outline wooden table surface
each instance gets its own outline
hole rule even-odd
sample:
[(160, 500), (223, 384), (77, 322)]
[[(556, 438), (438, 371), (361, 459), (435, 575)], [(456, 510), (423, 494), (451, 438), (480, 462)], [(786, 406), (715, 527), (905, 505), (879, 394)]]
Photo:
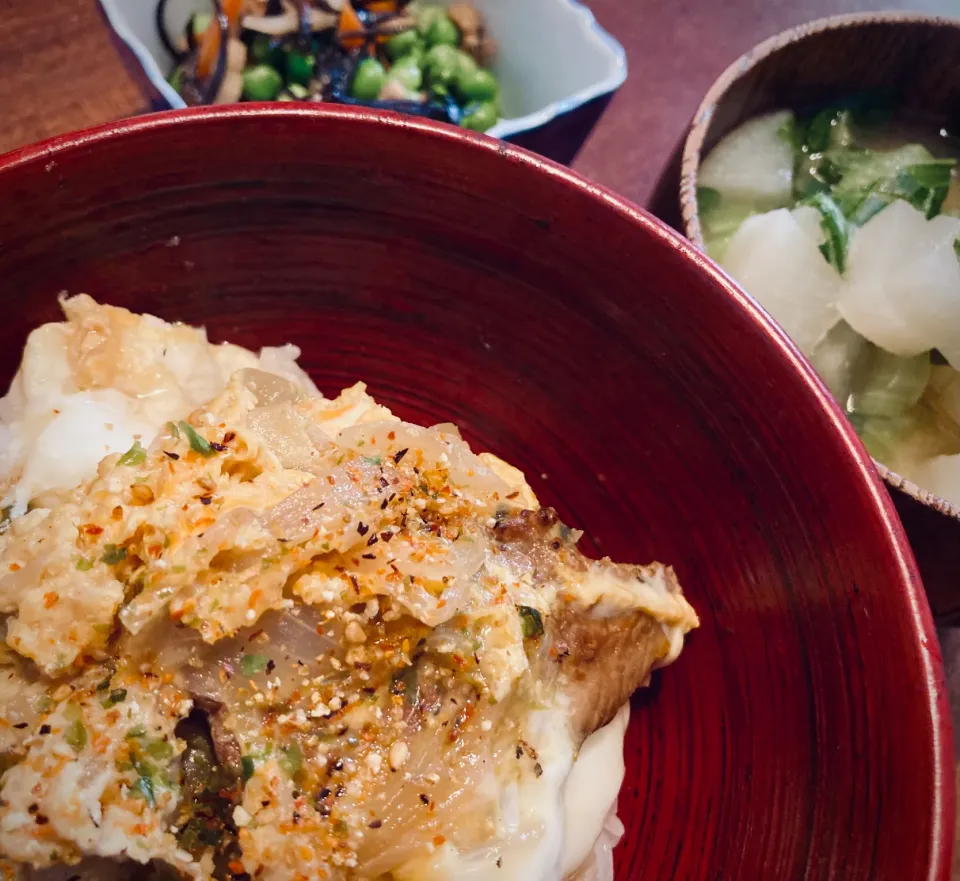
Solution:
[[(575, 169), (641, 204), (646, 202), (658, 177), (703, 94), (727, 64), (755, 43), (787, 27), (821, 16), (886, 8), (960, 16), (959, 0), (671, 0), (589, 0), (598, 20), (627, 48), (630, 75), (573, 165)], [(0, 106), (0, 152), (53, 135), (142, 112), (146, 103), (116, 55), (95, 0), (0, 0), (5, 10), (4, 26), (0, 31), (0, 81), (4, 85)], [(960, 630), (941, 631), (956, 730), (955, 742), (960, 755)], [(960, 878), (960, 859), (955, 861), (954, 878)]]

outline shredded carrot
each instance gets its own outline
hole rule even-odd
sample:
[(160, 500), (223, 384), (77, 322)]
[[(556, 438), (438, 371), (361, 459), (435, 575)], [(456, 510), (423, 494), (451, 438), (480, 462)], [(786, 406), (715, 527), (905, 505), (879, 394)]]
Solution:
[(360, 48), (365, 42), (361, 35), (364, 30), (363, 25), (359, 17), (348, 0), (341, 11), (337, 31), (339, 41), (344, 48), (349, 49)]
[[(200, 39), (200, 48), (197, 63), (197, 73), (199, 77), (205, 77), (213, 71), (220, 48), (220, 27), (217, 17), (213, 16), (207, 28)], [(222, 8), (232, 28), (238, 23), (242, 6), (244, 0), (223, 0)]]

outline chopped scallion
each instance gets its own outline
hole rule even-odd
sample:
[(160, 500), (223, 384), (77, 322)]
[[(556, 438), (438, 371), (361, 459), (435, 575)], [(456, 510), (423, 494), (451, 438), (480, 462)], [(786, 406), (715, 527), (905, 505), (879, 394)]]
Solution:
[(205, 457), (209, 457), (215, 454), (209, 442), (196, 431), (190, 424), (185, 421), (180, 421), (178, 424), (180, 431), (186, 436), (193, 451)]
[(266, 655), (258, 654), (245, 654), (242, 658), (240, 664), (241, 671), (245, 677), (250, 677), (264, 671), (268, 667), (269, 659)]

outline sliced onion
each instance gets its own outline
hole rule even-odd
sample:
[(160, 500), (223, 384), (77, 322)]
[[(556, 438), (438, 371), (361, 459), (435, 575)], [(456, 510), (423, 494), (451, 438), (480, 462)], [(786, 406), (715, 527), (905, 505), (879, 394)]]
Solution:
[(255, 395), (258, 407), (263, 407), (286, 403), (295, 403), (302, 397), (296, 385), (288, 379), (279, 375), (275, 372), (250, 368), (245, 368), (240, 373), (240, 379), (243, 385)]
[(369, 576), (383, 593), (392, 597), (411, 615), (431, 627), (436, 627), (468, 608), (475, 585), (475, 578), (483, 566), (487, 543), (478, 536), (471, 539), (463, 538), (452, 541), (428, 533), (395, 537), (388, 547), (393, 567), (405, 577), (397, 583), (376, 577), (376, 571), (384, 565), (381, 559), (361, 560), (356, 573)]
[(296, 362), (302, 352), (298, 347), (291, 344), (277, 347), (265, 347), (261, 349), (259, 357), (260, 365), (263, 370), (278, 375), (292, 382), (298, 390), (312, 397), (323, 397), (308, 375)]
[(252, 410), (247, 419), (248, 425), (262, 437), (284, 467), (317, 473), (325, 469), (325, 457), (334, 447), (333, 442), (306, 417), (289, 404), (279, 404)]
[[(404, 484), (391, 466), (378, 464), (365, 458), (357, 458), (346, 464), (331, 468), (304, 487), (292, 494), (263, 515), (263, 522), (275, 537), (292, 542), (306, 541), (318, 532), (327, 535), (331, 548), (343, 552), (363, 539), (357, 528), (360, 522), (376, 522), (385, 492), (401, 491)], [(388, 489), (381, 485), (381, 476), (387, 483)]]
[(494, 473), (468, 446), (458, 435), (439, 426), (429, 429), (403, 422), (371, 422), (352, 426), (341, 431), (335, 441), (339, 446), (369, 455), (380, 455), (384, 461), (401, 457), (398, 466), (401, 470), (415, 466), (422, 470), (442, 470), (448, 473), (452, 484), (457, 490), (470, 496), (482, 512), (491, 510), (511, 492), (509, 485)]

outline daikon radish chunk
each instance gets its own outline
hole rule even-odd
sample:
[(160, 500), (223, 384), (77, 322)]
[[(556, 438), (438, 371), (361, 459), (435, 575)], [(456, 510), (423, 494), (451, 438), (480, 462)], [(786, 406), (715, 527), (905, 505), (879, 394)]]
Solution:
[(929, 491), (955, 505), (960, 505), (960, 454), (939, 456), (929, 459), (916, 465), (906, 476), (922, 488)]
[(942, 215), (928, 221), (924, 214), (904, 201), (898, 199), (872, 218), (852, 235), (846, 275), (839, 303), (840, 312), (851, 326), (870, 341), (894, 354), (910, 357), (937, 347), (953, 366), (960, 366), (960, 264), (953, 245), (960, 232), (960, 219)]
[(776, 320), (804, 353), (810, 354), (839, 318), (835, 304), (838, 296), (841, 277), (822, 255), (815, 235), (822, 236), (819, 230), (819, 214), (812, 208), (803, 207), (795, 210), (780, 209), (748, 218), (733, 237), (726, 250), (722, 265)]
[(794, 118), (791, 111), (781, 111), (756, 118), (744, 124), (725, 137), (709, 154), (701, 165), (698, 176), (698, 186), (716, 189), (725, 199), (751, 203), (759, 210), (781, 207), (791, 202), (794, 158), (792, 147), (782, 133), (784, 126)]

